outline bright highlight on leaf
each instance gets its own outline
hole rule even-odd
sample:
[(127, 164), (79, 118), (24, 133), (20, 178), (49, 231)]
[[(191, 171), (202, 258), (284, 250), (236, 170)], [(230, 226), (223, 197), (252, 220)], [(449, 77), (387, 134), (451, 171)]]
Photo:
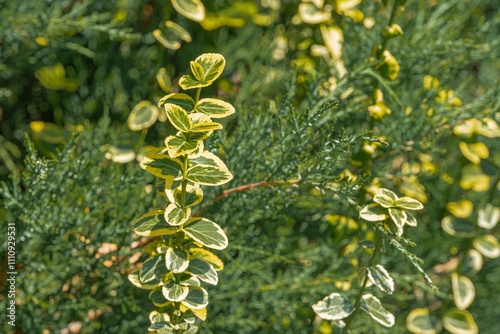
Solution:
[(202, 21), (205, 17), (205, 8), (200, 0), (171, 0), (173, 7), (182, 15), (194, 21), (198, 22)]
[(406, 320), (406, 324), (407, 328), (411, 333), (418, 334), (436, 334), (440, 332), (442, 328), (442, 323), (434, 317), (430, 315), (429, 309), (425, 308), (418, 308), (411, 311), (408, 315)]
[(127, 124), (130, 130), (134, 131), (138, 131), (143, 129), (148, 128), (153, 125), (156, 121), (158, 117), (159, 111), (157, 107), (152, 105), (149, 101), (142, 101), (137, 104), (131, 112), (127, 120)]
[(395, 319), (394, 315), (387, 311), (382, 305), (379, 299), (374, 296), (370, 294), (366, 294), (362, 296), (361, 309), (367, 313), (376, 321), (386, 327), (391, 327), (395, 324)]
[(443, 324), (446, 330), (454, 334), (478, 334), (478, 329), (477, 325), (475, 322), (473, 316), (469, 312), (465, 310), (453, 309), (449, 309), (443, 317)]
[(326, 320), (332, 320), (334, 321), (343, 319), (350, 315), (354, 311), (354, 307), (349, 301), (346, 297), (338, 293), (333, 293), (331, 294), (315, 304), (312, 307), (315, 313), (322, 318)]
[(475, 289), (473, 284), (471, 280), (465, 276), (461, 276), (454, 272), (451, 277), (452, 283), (452, 287), (453, 295), (456, 307), (461, 310), (465, 310), (471, 305), (474, 300), (475, 296)]

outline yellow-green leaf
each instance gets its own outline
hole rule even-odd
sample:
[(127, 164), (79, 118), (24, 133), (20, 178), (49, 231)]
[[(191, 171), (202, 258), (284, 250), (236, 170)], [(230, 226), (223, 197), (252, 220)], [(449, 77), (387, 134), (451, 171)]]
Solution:
[(471, 214), (473, 210), (473, 203), (468, 200), (463, 199), (455, 202), (450, 202), (446, 204), (446, 208), (448, 212), (450, 212), (454, 216), (458, 218), (468, 218)]
[(186, 270), (187, 273), (190, 273), (202, 281), (209, 284), (213, 285), (217, 285), (218, 281), (218, 277), (217, 273), (212, 265), (200, 259), (191, 259), (189, 266)]
[(162, 287), (157, 287), (150, 292), (149, 297), (149, 298), (155, 306), (159, 307), (163, 307), (167, 306), (171, 304), (171, 302), (165, 298), (162, 292)]
[(206, 98), (199, 101), (196, 106), (196, 111), (207, 115), (213, 118), (221, 118), (226, 117), (234, 113), (235, 111), (234, 107), (230, 104), (224, 101), (218, 99), (210, 98)]
[(354, 307), (348, 299), (348, 298), (341, 294), (337, 293), (333, 293), (328, 296), (323, 299), (324, 300), (319, 301), (312, 306), (313, 311), (320, 317), (323, 319), (336, 321), (344, 319), (350, 315), (354, 311)]
[(198, 22), (202, 21), (205, 17), (205, 8), (200, 0), (171, 0), (173, 6), (177, 12), (186, 17), (194, 21)]
[(60, 63), (58, 63), (53, 66), (49, 66), (43, 67), (35, 71), (35, 76), (39, 81), (42, 86), (48, 89), (52, 90), (56, 90), (75, 91), (78, 87), (77, 81), (72, 79), (67, 78), (64, 66)]
[(138, 131), (143, 129), (148, 128), (155, 123), (158, 117), (159, 111), (157, 107), (153, 105), (148, 101), (141, 101), (135, 106), (129, 115), (127, 122), (129, 129), (133, 131)]
[(156, 29), (154, 30), (153, 30), (152, 34), (156, 40), (166, 48), (173, 50), (176, 50), (180, 48), (181, 44), (176, 40), (171, 40), (164, 36), (160, 29)]
[(203, 191), (198, 185), (194, 185), (188, 184), (185, 190), (184, 203), (182, 203), (183, 196), (182, 195), (182, 188), (178, 188), (173, 191), (171, 201), (176, 203), (180, 206), (183, 206), (187, 208), (194, 206), (198, 204), (202, 201), (203, 197)]
[(196, 151), (203, 142), (200, 140), (188, 140), (183, 136), (178, 135), (176, 136), (168, 136), (165, 140), (165, 145), (167, 148), (169, 156), (174, 158), (183, 155)]
[(444, 231), (453, 236), (466, 238), (474, 236), (476, 233), (473, 225), (467, 221), (462, 219), (454, 219), (448, 216), (441, 221), (441, 225)]
[(377, 265), (375, 266), (367, 268), (368, 272), (368, 277), (372, 282), (376, 286), (381, 290), (391, 295), (394, 291), (394, 282), (393, 280), (385, 268), (381, 265)]
[(443, 323), (446, 330), (453, 334), (478, 334), (478, 329), (477, 325), (475, 322), (473, 316), (469, 312), (465, 310), (454, 309), (450, 309), (445, 312), (443, 319)]
[(465, 310), (470, 306), (473, 301), (475, 297), (475, 289), (473, 284), (471, 280), (465, 276), (461, 276), (454, 272), (451, 277), (452, 283), (452, 288), (454, 300), (456, 307), (461, 310)]
[[(172, 88), (172, 84), (170, 76), (168, 74), (167, 70), (163, 67), (157, 72), (156, 77), (158, 84), (162, 90), (166, 93), (170, 92)], [(160, 109), (163, 105), (159, 105)]]
[(379, 69), (381, 76), (390, 80), (395, 80), (399, 74), (400, 66), (396, 58), (387, 50), (386, 49), (383, 53), (383, 62)]
[(370, 221), (382, 221), (388, 218), (389, 216), (387, 209), (382, 207), (379, 204), (375, 203), (374, 204), (370, 204), (364, 207), (360, 212), (360, 217), (365, 220)]
[(182, 178), (182, 163), (179, 159), (172, 158), (168, 155), (163, 153), (161, 148), (156, 148), (149, 151), (144, 158), (140, 161), (140, 166), (147, 171), (156, 176), (168, 180), (174, 180)]
[(500, 208), (494, 206), (490, 204), (487, 204), (483, 209), (479, 210), (478, 219), (478, 223), (479, 227), (486, 229), (491, 229), (495, 227), (500, 219)]
[(362, 310), (369, 314), (374, 320), (386, 327), (392, 327), (395, 322), (395, 316), (385, 309), (378, 298), (370, 294), (364, 294), (362, 298), (360, 305)]
[(398, 198), (394, 205), (402, 209), (409, 210), (419, 210), (423, 209), (423, 204), (417, 200), (414, 199), (410, 197), (400, 197), (402, 198)]
[(190, 160), (191, 167), (189, 168), (186, 176), (188, 180), (204, 185), (214, 186), (221, 185), (230, 181), (233, 177), (222, 160), (209, 151), (204, 151), (200, 157)]
[[(212, 53), (202, 54), (193, 61), (198, 65), (191, 64), (191, 69), (195, 68), (195, 78), (189, 75), (185, 75), (181, 77), (179, 81), (179, 85), (184, 89), (188, 89), (205, 87), (210, 85), (213, 81), (219, 77), (223, 70), (225, 65), (225, 60), (223, 56), (219, 54)], [(202, 75), (199, 73), (203, 72)]]
[(196, 218), (192, 218), (187, 221), (183, 228), (185, 232), (189, 237), (205, 246), (206, 247), (214, 249), (221, 250), (227, 247), (228, 243), (227, 237), (222, 229), (215, 223), (207, 219), (198, 217)]
[(181, 303), (191, 309), (196, 310), (205, 308), (208, 304), (208, 294), (206, 290), (201, 287), (191, 287), (190, 286), (188, 295), (186, 297)]
[(490, 185), (490, 180), (489, 176), (484, 174), (481, 169), (479, 165), (474, 164), (470, 164), (462, 168), (462, 177), (460, 181), (460, 185), (463, 189), (468, 190), (472, 190), (478, 192), (483, 192), (489, 189)]
[(480, 252), (484, 256), (488, 258), (492, 258), (492, 259), (500, 257), (500, 242), (492, 235), (488, 234), (486, 235), (478, 236), (473, 240), (473, 244), (474, 248)]
[(407, 221), (407, 215), (405, 211), (398, 208), (389, 208), (388, 210), (391, 218), (397, 228), (397, 230), (396, 235), (401, 236), (403, 232), (403, 229), (404, 225)]
[(481, 159), (487, 159), (489, 156), (489, 152), (488, 148), (485, 144), (481, 142), (473, 143), (466, 143), (462, 141), (458, 144), (460, 149), (465, 158), (466, 158), (470, 161), (475, 164), (479, 164), (481, 161)]
[(187, 286), (183, 286), (173, 281), (170, 281), (162, 287), (162, 292), (164, 297), (168, 300), (174, 302), (179, 302), (185, 299), (189, 292), (189, 288)]
[(180, 107), (186, 111), (186, 112), (190, 112), (193, 111), (194, 107), (194, 101), (189, 95), (182, 93), (173, 93), (165, 96), (158, 101), (158, 105), (161, 109), (167, 103), (176, 105)]
[(169, 247), (165, 255), (165, 260), (166, 268), (174, 273), (181, 273), (185, 271), (188, 267), (190, 263), (190, 256), (188, 252), (182, 249)]
[(134, 232), (141, 236), (157, 236), (173, 234), (179, 230), (177, 228), (172, 226), (165, 221), (164, 216), (164, 210), (155, 210), (143, 215), (137, 219), (133, 222), (134, 226)]
[(128, 275), (128, 277), (129, 281), (135, 286), (142, 289), (147, 290), (151, 290), (158, 286), (156, 285), (158, 284), (151, 284), (143, 283), (139, 280), (139, 276), (138, 272), (135, 272)]
[(139, 276), (140, 282), (147, 283), (153, 281), (159, 281), (162, 275), (166, 273), (166, 269), (163, 263), (163, 256), (152, 256), (146, 260), (142, 265), (140, 269)]
[(440, 332), (442, 328), (442, 323), (434, 317), (429, 314), (430, 313), (428, 308), (418, 308), (412, 310), (408, 315), (406, 320), (406, 324), (407, 328), (411, 333), (418, 334), (436, 334)]
[(183, 132), (187, 132), (191, 130), (192, 124), (189, 116), (186, 111), (182, 108), (175, 104), (168, 103), (164, 105), (167, 116), (171, 124), (178, 130)]
[(301, 3), (298, 8), (298, 12), (300, 17), (304, 23), (311, 24), (316, 24), (328, 21), (331, 17), (331, 11), (323, 8), (318, 8), (315, 4), (311, 3)]
[(175, 204), (170, 204), (166, 207), (164, 215), (165, 221), (169, 224), (173, 226), (178, 226), (183, 224), (189, 218), (191, 213), (191, 209), (187, 208), (182, 208)]
[(203, 248), (190, 248), (189, 251), (191, 255), (191, 258), (198, 258), (209, 263), (213, 266), (216, 271), (220, 271), (224, 269), (224, 264), (222, 260), (217, 256), (208, 250), (207, 250)]

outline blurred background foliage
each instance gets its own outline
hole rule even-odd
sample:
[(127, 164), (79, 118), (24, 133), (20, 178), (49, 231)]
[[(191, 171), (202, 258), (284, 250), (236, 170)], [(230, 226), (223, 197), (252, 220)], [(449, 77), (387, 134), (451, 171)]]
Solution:
[[(357, 276), (369, 252), (357, 246), (360, 240), (374, 238), (370, 225), (358, 219), (358, 207), (369, 201), (379, 186), (422, 201), (426, 209), (418, 214), (419, 225), (406, 235), (418, 245), (411, 250), (426, 261), (423, 266), (441, 291), (431, 291), (417, 272), (388, 244), (382, 263), (396, 279), (396, 293), (380, 297), (386, 308), (396, 315), (396, 326), (389, 330), (369, 321), (355, 321), (353, 333), (407, 333), (405, 322), (413, 308), (429, 308), (438, 324), (446, 312), (456, 307), (451, 284), (452, 272), (469, 277), (475, 286), (475, 300), (467, 308), (482, 333), (498, 333), (499, 257), (479, 255), (482, 266), (469, 258), (479, 235), (498, 235), (498, 227), (483, 228), (476, 223), (489, 205), (493, 216), (500, 204), (499, 187), (500, 58), (500, 11), (494, 0), (322, 1), (276, 0), (203, 1), (204, 14), (178, 11), (171, 1), (82, 1), (70, 0), (0, 1), (0, 159), (2, 231), (9, 221), (17, 224), (17, 326), (13, 333), (143, 333), (147, 327), (150, 304), (147, 294), (131, 285), (125, 276), (146, 258), (137, 251), (139, 238), (132, 233), (130, 221), (156, 206), (157, 186), (136, 162), (145, 144), (159, 145), (172, 129), (160, 121), (143, 131), (133, 132), (126, 125), (131, 109), (144, 99), (154, 104), (165, 94), (177, 91), (177, 78), (188, 70), (188, 61), (205, 52), (221, 52), (228, 62), (212, 93), (232, 102), (238, 112), (225, 123), (225, 130), (209, 141), (209, 148), (224, 159), (236, 178), (225, 188), (249, 187), (218, 198), (224, 189), (212, 189), (205, 194), (204, 215), (224, 225), (231, 245), (220, 254), (226, 264), (218, 286), (211, 288), (207, 322), (202, 325), (201, 333), (331, 333), (333, 325), (316, 317), (310, 305), (332, 292), (341, 291), (353, 299), (358, 285)], [(392, 38), (384, 31), (396, 22), (405, 34)], [(2, 233), (2, 274), (7, 261), (5, 233)], [(1, 331), (12, 330), (5, 324)]]

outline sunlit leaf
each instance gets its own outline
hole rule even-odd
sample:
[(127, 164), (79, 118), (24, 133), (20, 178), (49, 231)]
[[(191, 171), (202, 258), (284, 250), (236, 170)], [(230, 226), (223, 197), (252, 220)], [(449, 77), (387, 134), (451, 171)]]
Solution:
[(468, 218), (471, 214), (473, 210), (473, 203), (468, 200), (463, 199), (455, 202), (450, 202), (446, 204), (446, 208), (448, 212), (450, 212), (454, 216), (460, 218)]
[(373, 283), (377, 287), (384, 292), (391, 294), (394, 292), (394, 281), (386, 270), (382, 265), (375, 265), (377, 266), (367, 268), (368, 272), (368, 277)]
[(177, 11), (182, 15), (194, 21), (198, 22), (202, 21), (205, 17), (205, 8), (200, 0), (171, 0), (172, 4), (176, 11)]
[(391, 327), (395, 324), (395, 319), (394, 315), (387, 311), (382, 305), (378, 298), (370, 294), (366, 294), (362, 296), (362, 300), (360, 305), (362, 310), (369, 314), (374, 320), (386, 327)]
[(173, 234), (179, 230), (177, 228), (172, 226), (165, 221), (164, 216), (164, 210), (154, 210), (142, 216), (133, 222), (134, 226), (134, 232), (141, 236), (157, 236)]
[(169, 156), (173, 158), (183, 155), (188, 154), (197, 150), (203, 143), (201, 140), (187, 140), (185, 136), (175, 135), (177, 136), (168, 136), (165, 140), (165, 145), (167, 149)]
[(164, 104), (164, 109), (171, 124), (179, 131), (186, 132), (190, 131), (192, 126), (190, 117), (184, 109), (175, 104), (168, 103)]
[(145, 261), (142, 265), (140, 269), (139, 275), (139, 279), (141, 283), (147, 283), (152, 281), (155, 279), (159, 279), (163, 273), (167, 273), (163, 269), (165, 266), (163, 262), (163, 256), (152, 256)]
[(474, 236), (476, 233), (473, 225), (467, 221), (462, 219), (454, 218), (447, 216), (441, 220), (441, 225), (444, 231), (453, 236), (466, 238)]
[(333, 293), (331, 294), (315, 304), (312, 307), (315, 313), (322, 318), (326, 320), (340, 320), (345, 318), (349, 316), (354, 310), (354, 306), (350, 302), (345, 296), (338, 293)]
[(418, 308), (412, 310), (408, 315), (406, 320), (406, 324), (407, 328), (411, 333), (418, 334), (436, 334), (440, 332), (442, 328), (442, 324), (436, 317), (430, 316), (429, 308)]
[(401, 197), (400, 199), (399, 197), (395, 203), (395, 206), (407, 210), (420, 210), (424, 208), (422, 203), (417, 200), (414, 199), (409, 197)]
[(461, 276), (454, 272), (451, 276), (452, 284), (452, 288), (454, 300), (456, 307), (461, 310), (465, 310), (471, 305), (474, 300), (475, 296), (475, 289), (473, 284), (471, 280), (465, 276)]
[(230, 181), (233, 177), (226, 166), (221, 159), (210, 152), (204, 151), (201, 156), (195, 159), (191, 159), (190, 161), (193, 165), (188, 170), (187, 175), (187, 179), (191, 181), (199, 184), (212, 186), (221, 185)]
[(479, 227), (486, 229), (491, 229), (495, 227), (500, 220), (500, 208), (495, 207), (491, 204), (487, 204), (483, 209), (479, 210), (478, 217), (478, 223)]
[(402, 235), (403, 231), (404, 224), (406, 223), (407, 219), (407, 215), (405, 211), (398, 208), (389, 208), (388, 210), (391, 218), (397, 228), (397, 234), (398, 236)]
[(473, 143), (466, 143), (461, 141), (459, 144), (460, 149), (465, 158), (466, 158), (470, 161), (475, 164), (479, 164), (481, 161), (481, 159), (485, 159), (489, 157), (489, 152), (488, 148), (485, 144), (481, 142)]
[(176, 202), (179, 206), (183, 206), (187, 208), (198, 204), (202, 201), (203, 197), (203, 193), (202, 189), (198, 186), (191, 185), (187, 185), (184, 194), (184, 203), (182, 203), (183, 198), (182, 193), (182, 188), (178, 188), (173, 191), (173, 196), (171, 201)]
[(312, 24), (316, 24), (328, 21), (331, 17), (331, 10), (327, 10), (322, 8), (318, 8), (315, 4), (311, 3), (300, 3), (298, 10), (300, 17), (304, 23)]
[(171, 304), (171, 302), (165, 298), (162, 292), (162, 287), (158, 287), (151, 291), (149, 295), (149, 299), (152, 301), (155, 306), (159, 307), (163, 307)]
[(360, 212), (360, 217), (365, 220), (370, 221), (382, 221), (388, 218), (389, 216), (388, 211), (387, 209), (382, 207), (379, 204), (375, 203), (374, 204), (370, 204), (364, 207)]
[(161, 153), (162, 149), (160, 148), (156, 148), (149, 151), (144, 158), (140, 161), (140, 166), (147, 171), (156, 176), (168, 180), (173, 180), (178, 179), (182, 177), (182, 164), (180, 160), (172, 158), (168, 154)]
[(210, 98), (204, 98), (199, 101), (196, 105), (196, 111), (203, 113), (213, 118), (221, 118), (226, 117), (234, 113), (235, 111), (234, 107), (230, 104), (224, 101), (218, 99)]
[[(211, 53), (203, 54), (196, 58), (194, 62), (191, 62), (191, 68), (195, 70), (194, 78), (189, 75), (185, 75), (181, 77), (179, 81), (179, 85), (185, 90), (189, 89), (205, 87), (210, 85), (213, 81), (219, 77), (223, 70), (225, 65), (225, 60), (223, 56), (219, 54)], [(192, 64), (196, 62), (196, 65)]]
[(212, 265), (200, 259), (191, 259), (189, 266), (185, 271), (194, 275), (202, 281), (209, 284), (217, 285), (218, 281), (218, 277), (217, 273)]
[(475, 322), (473, 316), (469, 312), (465, 310), (454, 309), (450, 309), (445, 312), (443, 319), (443, 323), (446, 330), (453, 334), (478, 334), (478, 329), (477, 325)]
[(143, 129), (148, 128), (155, 123), (158, 117), (159, 111), (157, 107), (153, 105), (148, 101), (141, 101), (135, 106), (129, 115), (127, 122), (129, 129), (133, 131), (138, 131)]
[(479, 251), (482, 255), (488, 258), (498, 258), (500, 255), (500, 243), (493, 235), (487, 234), (488, 235), (483, 235), (475, 237), (473, 241), (473, 245), (475, 249)]
[(208, 250), (201, 248), (190, 248), (189, 251), (191, 255), (192, 258), (197, 258), (201, 259), (206, 262), (210, 263), (214, 268), (216, 271), (220, 271), (224, 269), (224, 264), (222, 260), (217, 256)]
[(184, 230), (187, 235), (196, 241), (209, 248), (221, 250), (227, 247), (228, 243), (227, 237), (222, 229), (215, 223), (207, 219), (198, 217), (196, 218), (192, 218), (187, 221), (184, 226)]
[(156, 285), (158, 284), (152, 284), (142, 283), (139, 278), (139, 274), (140, 273), (136, 272), (128, 275), (128, 278), (131, 283), (135, 286), (142, 289), (147, 290), (151, 290), (158, 286)]
[(165, 255), (165, 260), (166, 268), (174, 273), (181, 273), (185, 271), (188, 267), (190, 263), (190, 256), (188, 252), (182, 249), (169, 247)]
[(474, 275), (482, 269), (483, 263), (483, 257), (481, 253), (475, 249), (470, 249), (467, 253), (465, 260), (462, 267), (461, 274), (465, 274), (470, 276)]
[(158, 102), (158, 106), (161, 108), (166, 104), (172, 104), (176, 105), (180, 107), (187, 112), (189, 112), (193, 111), (194, 107), (195, 104), (193, 99), (188, 95), (183, 93), (174, 93), (163, 96)]
[(187, 208), (182, 208), (175, 204), (170, 204), (166, 207), (165, 211), (164, 216), (166, 222), (171, 225), (174, 226), (182, 225), (189, 218), (191, 213), (191, 209)]
[[(157, 82), (160, 87), (165, 93), (169, 93), (171, 91), (172, 87), (172, 82), (170, 77), (168, 74), (167, 70), (163, 67), (157, 72), (156, 76)], [(160, 109), (163, 105), (159, 105)], [(159, 116), (159, 120), (162, 121), (162, 120)]]
[(189, 292), (189, 288), (187, 286), (183, 286), (172, 281), (170, 281), (162, 287), (162, 292), (165, 298), (170, 301), (175, 302), (179, 302), (185, 299)]
[(208, 294), (206, 290), (200, 287), (191, 287), (190, 286), (188, 295), (186, 297), (181, 303), (189, 308), (194, 310), (201, 309), (205, 308), (207, 306), (208, 302)]

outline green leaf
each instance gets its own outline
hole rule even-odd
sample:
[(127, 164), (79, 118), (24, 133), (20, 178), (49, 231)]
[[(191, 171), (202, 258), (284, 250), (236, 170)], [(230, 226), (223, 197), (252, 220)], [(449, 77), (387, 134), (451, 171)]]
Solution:
[(201, 259), (206, 262), (210, 263), (214, 268), (216, 271), (220, 271), (224, 269), (224, 264), (222, 260), (217, 256), (211, 252), (205, 249), (201, 248), (190, 248), (189, 251), (191, 255), (191, 258), (197, 258)]
[(191, 61), (190, 63), (190, 67), (193, 75), (195, 79), (199, 82), (203, 82), (204, 78), (204, 69), (201, 64), (197, 63), (198, 62)]
[(196, 310), (205, 308), (208, 304), (208, 294), (205, 289), (204, 289), (200, 287), (191, 287), (190, 286), (188, 295), (186, 297), (181, 303), (187, 307)]
[(164, 322), (155, 322), (157, 323), (153, 323), (148, 327), (148, 331), (154, 332), (158, 334), (171, 334), (175, 333), (175, 329), (170, 323)]
[(396, 226), (397, 228), (397, 235), (400, 236), (403, 234), (403, 227), (407, 220), (407, 217), (406, 212), (400, 209), (396, 208), (389, 208), (388, 210), (392, 220)]
[(179, 302), (185, 299), (189, 292), (189, 288), (187, 286), (183, 286), (172, 281), (170, 281), (162, 287), (162, 292), (165, 298), (170, 301), (175, 302)]
[(483, 209), (479, 210), (478, 219), (478, 223), (479, 227), (486, 229), (491, 229), (495, 227), (500, 220), (500, 208), (495, 207), (491, 204), (487, 204)]
[(387, 311), (382, 305), (378, 298), (370, 294), (366, 294), (362, 296), (362, 300), (360, 304), (362, 310), (369, 314), (374, 320), (386, 327), (391, 327), (395, 324), (395, 319), (394, 315)]
[(148, 128), (155, 123), (158, 117), (159, 111), (157, 107), (152, 105), (149, 101), (141, 101), (135, 106), (128, 117), (127, 124), (130, 130), (134, 131), (138, 131), (143, 129)]
[(190, 131), (192, 126), (190, 118), (186, 111), (182, 108), (175, 104), (168, 103), (164, 105), (167, 116), (172, 125), (179, 131), (186, 132)]
[(188, 154), (197, 150), (203, 143), (199, 140), (194, 141), (188, 140), (184, 137), (180, 136), (168, 136), (165, 140), (165, 145), (167, 148), (169, 156), (173, 158), (183, 155)]
[(149, 295), (149, 299), (152, 301), (155, 306), (159, 307), (163, 307), (167, 306), (171, 304), (171, 302), (165, 298), (162, 292), (162, 287), (159, 287), (152, 290)]
[(415, 217), (410, 213), (406, 212), (407, 216), (406, 226), (407, 225), (414, 227), (417, 226), (417, 221)]
[(333, 293), (331, 294), (315, 304), (312, 307), (315, 313), (323, 319), (327, 320), (331, 320), (335, 321), (343, 319), (349, 316), (354, 310), (354, 306), (350, 302), (345, 296), (338, 293)]
[(224, 101), (217, 99), (210, 98), (206, 98), (200, 100), (196, 105), (195, 109), (199, 112), (207, 115), (213, 118), (221, 118), (226, 117), (236, 112), (235, 111), (234, 107), (230, 104)]
[(423, 209), (423, 204), (417, 200), (414, 199), (409, 197), (401, 197), (395, 202), (395, 206), (396, 206), (402, 209), (411, 210), (418, 210)]
[(464, 219), (452, 218), (448, 216), (441, 221), (441, 225), (444, 231), (453, 236), (465, 238), (473, 237), (476, 233), (474, 226)]
[(391, 294), (394, 292), (394, 281), (386, 270), (382, 265), (377, 265), (374, 267), (368, 267), (368, 277), (373, 283), (377, 287), (384, 292)]
[(319, 8), (313, 3), (301, 3), (298, 7), (298, 11), (299, 15), (303, 22), (310, 24), (315, 24), (322, 23), (328, 21), (331, 17), (331, 10), (323, 8)]
[(187, 175), (187, 179), (193, 182), (205, 185), (217, 186), (229, 182), (233, 177), (222, 160), (210, 152), (206, 151), (199, 157), (194, 159), (190, 159), (190, 162), (193, 166), (188, 169)]
[(200, 243), (209, 248), (221, 250), (226, 248), (228, 244), (228, 240), (223, 230), (215, 223), (207, 219), (203, 218), (191, 218), (185, 223), (184, 228), (185, 233), (194, 240)]
[(176, 105), (180, 107), (184, 110), (188, 112), (190, 112), (194, 110), (195, 101), (188, 95), (183, 93), (173, 93), (165, 96), (158, 101), (158, 105), (161, 109), (165, 104), (172, 104)]
[(384, 194), (378, 193), (380, 194), (375, 195), (373, 199), (373, 201), (379, 204), (383, 207), (386, 208), (390, 208), (395, 206), (396, 201), (395, 201), (390, 197)]
[(475, 322), (473, 316), (469, 312), (465, 310), (454, 309), (450, 309), (445, 312), (443, 319), (443, 323), (446, 330), (453, 334), (478, 334), (478, 329), (477, 325)]
[(197, 22), (201, 22), (205, 17), (205, 8), (200, 0), (171, 0), (173, 6), (177, 12), (186, 17), (192, 20)]
[(187, 272), (192, 274), (199, 278), (203, 282), (213, 285), (217, 285), (218, 281), (218, 276), (213, 266), (206, 262), (200, 259), (191, 259), (189, 266), (186, 271)]
[[(172, 82), (170, 77), (168, 74), (167, 70), (163, 67), (157, 72), (156, 76), (157, 82), (160, 87), (163, 91), (167, 93), (171, 91), (172, 86)], [(163, 105), (163, 102), (161, 105), (159, 101), (158, 106), (160, 109)], [(159, 120), (163, 122), (162, 118), (159, 117)], [(160, 101), (162, 100), (161, 98)]]
[(429, 309), (425, 308), (418, 308), (412, 310), (407, 317), (406, 322), (407, 329), (412, 333), (417, 334), (436, 334), (440, 332), (442, 328), (442, 323), (435, 318), (429, 315)]
[(149, 318), (152, 323), (163, 322), (170, 322), (170, 316), (166, 313), (159, 313), (158, 311), (154, 310), (149, 314)]
[[(208, 54), (203, 54), (197, 57), (194, 62), (198, 65), (191, 64), (192, 71), (194, 68), (194, 75), (199, 77), (195, 78), (189, 75), (185, 75), (181, 77), (179, 81), (179, 85), (185, 90), (195, 88), (199, 88), (209, 86), (213, 81), (219, 77), (223, 70), (225, 65), (225, 60), (223, 56), (219, 54), (207, 53)], [(201, 74), (201, 68), (204, 71)]]
[(492, 235), (488, 234), (486, 235), (478, 236), (473, 240), (473, 244), (474, 248), (480, 252), (484, 256), (488, 258), (492, 258), (492, 259), (500, 257), (500, 244), (496, 238)]
[(365, 220), (374, 222), (378, 221), (382, 221), (388, 218), (389, 216), (387, 209), (382, 207), (379, 204), (375, 203), (374, 204), (370, 204), (364, 207), (363, 208), (360, 212), (360, 218), (364, 219)]
[(139, 277), (141, 283), (145, 283), (161, 278), (162, 275), (165, 270), (163, 270), (164, 265), (162, 260), (164, 256), (152, 256), (145, 261), (142, 265), (140, 270)]
[(167, 235), (175, 233), (178, 231), (178, 228), (173, 227), (165, 221), (164, 216), (164, 210), (154, 210), (140, 217), (134, 221), (134, 231), (137, 235), (144, 236), (156, 236)]
[(475, 249), (470, 249), (467, 253), (462, 269), (461, 274), (466, 274), (470, 276), (474, 275), (482, 269), (483, 263), (483, 257), (480, 252), (479, 252)]
[(211, 122), (198, 123), (192, 127), (191, 131), (194, 132), (205, 132), (222, 129), (223, 127), (220, 123), (209, 121)]
[(191, 209), (187, 208), (182, 208), (175, 204), (170, 204), (166, 207), (164, 215), (165, 221), (169, 224), (173, 226), (178, 226), (183, 224), (189, 218), (191, 213)]
[(465, 310), (471, 305), (474, 300), (475, 296), (475, 289), (473, 284), (471, 280), (465, 276), (461, 276), (454, 272), (451, 277), (452, 283), (452, 288), (454, 300), (456, 307), (461, 310)]
[(136, 272), (128, 275), (128, 278), (131, 283), (135, 286), (142, 289), (147, 290), (151, 290), (157, 287), (157, 284), (146, 284), (141, 282), (139, 278), (139, 274), (140, 273)]
[[(188, 184), (186, 187), (184, 202), (184, 206), (187, 208), (194, 206), (198, 204), (202, 201), (203, 197), (203, 191), (198, 185), (194, 185)], [(173, 199), (178, 205), (182, 205), (182, 188), (176, 188), (173, 193)]]
[(377, 195), (382, 195), (388, 197), (394, 202), (398, 200), (398, 196), (395, 193), (388, 189), (384, 188), (380, 188), (377, 193)]
[(168, 155), (163, 153), (161, 148), (156, 148), (149, 151), (141, 161), (140, 166), (147, 171), (156, 176), (164, 179), (173, 181), (173, 180), (182, 178), (182, 164), (180, 160), (172, 158)]
[(174, 273), (181, 273), (185, 271), (188, 267), (190, 263), (190, 256), (187, 251), (181, 249), (169, 247), (166, 252), (165, 257), (166, 268)]

